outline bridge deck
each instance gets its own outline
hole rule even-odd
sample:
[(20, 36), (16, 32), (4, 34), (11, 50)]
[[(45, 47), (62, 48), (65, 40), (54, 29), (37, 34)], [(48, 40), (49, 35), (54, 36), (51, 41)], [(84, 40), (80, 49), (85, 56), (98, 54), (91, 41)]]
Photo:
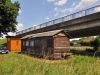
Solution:
[(73, 14), (62, 17), (48, 22), (32, 27), (21, 31), (17, 32), (17, 36), (22, 36), (22, 37), (28, 34), (37, 33), (49, 31), (54, 30), (61, 29), (65, 29), (68, 34), (72, 36), (72, 38), (86, 36), (95, 35), (99, 35), (100, 33), (99, 34), (100, 30), (100, 19), (99, 21), (100, 17), (100, 5), (98, 6), (96, 6), (92, 8), (81, 11)]

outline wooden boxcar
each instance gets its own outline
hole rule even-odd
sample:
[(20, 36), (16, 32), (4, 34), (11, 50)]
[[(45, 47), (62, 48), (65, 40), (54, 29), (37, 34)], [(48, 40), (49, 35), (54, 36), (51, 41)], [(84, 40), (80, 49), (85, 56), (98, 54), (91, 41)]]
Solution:
[(12, 36), (7, 36), (7, 48), (9, 51), (20, 52), (21, 52), (21, 41), (20, 37)]
[(53, 30), (55, 31), (51, 31), (40, 33), (28, 35), (20, 39), (22, 39), (22, 52), (27, 52), (31, 54), (40, 55), (44, 55), (48, 57), (55, 58), (62, 58), (66, 56), (66, 54), (70, 52), (70, 46), (69, 35), (68, 35), (62, 30)]

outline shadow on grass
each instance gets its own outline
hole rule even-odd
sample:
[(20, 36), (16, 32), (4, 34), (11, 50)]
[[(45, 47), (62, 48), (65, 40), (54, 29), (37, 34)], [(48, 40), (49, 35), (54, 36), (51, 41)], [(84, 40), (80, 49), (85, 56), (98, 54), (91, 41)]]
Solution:
[(51, 60), (61, 60), (65, 59), (63, 60), (69, 59), (72, 57), (69, 55), (64, 58), (55, 58), (45, 55), (41, 54), (37, 55), (38, 54), (32, 54), (25, 52), (16, 52), (19, 54), (23, 54), (27, 56), (33, 57), (38, 59), (42, 59)]
[(71, 53), (73, 53), (75, 55), (80, 55), (89, 56), (100, 57), (100, 52), (93, 52), (95, 51), (92, 52), (84, 51), (72, 50), (71, 49)]
[(49, 58), (46, 56), (34, 54), (29, 53), (25, 52), (17, 52), (18, 54), (22, 54), (27, 56), (32, 57), (39, 59), (43, 59), (54, 60), (51, 58)]

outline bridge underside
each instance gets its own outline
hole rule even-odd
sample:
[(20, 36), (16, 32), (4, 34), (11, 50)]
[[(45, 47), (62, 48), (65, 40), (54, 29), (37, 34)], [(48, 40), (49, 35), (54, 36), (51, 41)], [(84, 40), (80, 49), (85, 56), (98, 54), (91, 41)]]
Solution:
[(95, 36), (100, 35), (100, 26), (96, 27), (95, 27), (83, 29), (79, 30), (71, 31), (67, 32), (71, 37), (72, 38), (82, 37), (91, 36)]

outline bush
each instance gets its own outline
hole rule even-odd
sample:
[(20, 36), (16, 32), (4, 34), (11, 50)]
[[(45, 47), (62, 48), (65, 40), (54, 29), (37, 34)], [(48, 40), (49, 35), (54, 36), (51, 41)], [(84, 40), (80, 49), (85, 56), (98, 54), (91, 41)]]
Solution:
[(85, 48), (87, 49), (84, 51), (90, 52), (94, 52), (94, 50), (89, 48)]
[(99, 37), (95, 37), (97, 38), (90, 42), (90, 43), (93, 48), (94, 51), (96, 51), (100, 50), (100, 36), (97, 36)]
[(74, 46), (74, 43), (72, 42), (70, 42), (70, 46)]
[(90, 46), (90, 42), (80, 42), (81, 46)]

